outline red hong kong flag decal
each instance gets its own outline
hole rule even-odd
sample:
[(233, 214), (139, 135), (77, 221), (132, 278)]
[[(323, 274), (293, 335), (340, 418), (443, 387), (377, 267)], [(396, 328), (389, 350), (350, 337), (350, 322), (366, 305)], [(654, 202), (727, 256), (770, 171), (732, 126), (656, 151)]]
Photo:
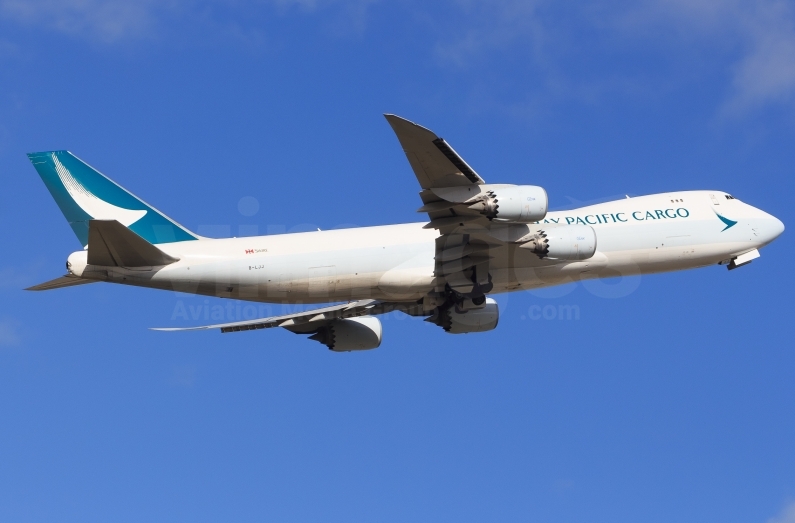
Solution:
[(245, 252), (247, 254), (252, 254), (254, 253), (254, 249), (246, 249)]

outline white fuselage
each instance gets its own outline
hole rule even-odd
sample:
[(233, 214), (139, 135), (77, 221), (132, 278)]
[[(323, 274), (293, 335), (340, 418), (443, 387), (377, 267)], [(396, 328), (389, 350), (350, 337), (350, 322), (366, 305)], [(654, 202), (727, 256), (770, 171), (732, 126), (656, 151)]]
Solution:
[[(85, 251), (70, 256), (71, 269), (75, 274), (112, 282), (261, 302), (321, 303), (371, 298), (398, 301), (418, 300), (434, 288), (435, 241), (439, 234), (435, 229), (423, 229), (424, 222), (394, 225), (227, 239), (208, 239), (161, 244), (157, 247), (180, 261), (163, 267), (131, 269), (85, 266)], [(783, 225), (777, 218), (718, 191), (687, 191), (623, 199), (567, 211), (549, 212), (542, 224), (590, 224), (597, 234), (597, 253), (585, 261), (544, 260), (514, 244), (492, 248), (489, 270), (494, 286), (492, 293), (556, 285), (580, 279), (661, 272), (713, 265), (770, 243), (783, 231)]]

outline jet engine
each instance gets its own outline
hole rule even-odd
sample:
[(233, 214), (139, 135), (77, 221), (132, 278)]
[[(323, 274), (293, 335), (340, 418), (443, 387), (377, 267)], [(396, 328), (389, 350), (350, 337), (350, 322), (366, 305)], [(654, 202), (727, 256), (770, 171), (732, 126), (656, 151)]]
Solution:
[(432, 322), (442, 327), (446, 332), (454, 334), (478, 332), (483, 332), (495, 329), (499, 320), (499, 311), (497, 301), (487, 297), (484, 306), (478, 309), (473, 309), (462, 312), (458, 312), (457, 307), (449, 307), (437, 309), (436, 313), (427, 320)]
[(592, 227), (585, 225), (561, 225), (541, 228), (520, 239), (520, 248), (529, 250), (535, 254), (541, 259), (560, 260), (584, 260), (590, 258), (595, 254), (597, 246), (596, 233)]
[(530, 223), (540, 221), (546, 216), (548, 204), (547, 192), (541, 187), (537, 186), (522, 185), (524, 186), (506, 186), (496, 187), (466, 202), (470, 209), (476, 210), (490, 219), (499, 222)]
[(363, 316), (361, 317), (333, 320), (308, 338), (324, 344), (331, 350), (337, 352), (342, 352), (374, 349), (380, 346), (382, 335), (382, 326), (380, 320), (371, 316)]

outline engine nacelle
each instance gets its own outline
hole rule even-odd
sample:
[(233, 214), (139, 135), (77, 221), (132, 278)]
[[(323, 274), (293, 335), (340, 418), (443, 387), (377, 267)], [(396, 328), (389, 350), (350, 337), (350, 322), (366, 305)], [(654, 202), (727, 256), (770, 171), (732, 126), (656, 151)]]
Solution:
[(486, 302), (483, 307), (462, 312), (458, 312), (456, 308), (452, 307), (441, 310), (433, 320), (438, 325), (442, 327), (446, 332), (454, 334), (480, 332), (490, 331), (496, 328), (499, 320), (499, 311), (497, 302), (490, 298), (486, 298)]
[(579, 261), (590, 258), (595, 254), (597, 246), (596, 234), (593, 228), (587, 225), (561, 225), (544, 227), (519, 240), (523, 243), (518, 247), (528, 249), (542, 259)]
[(548, 205), (547, 193), (542, 187), (525, 185), (527, 186), (515, 186), (497, 187), (477, 197), (473, 203), (467, 202), (470, 208), (478, 211), (492, 220), (500, 222), (529, 223), (540, 221), (546, 216)]
[(382, 338), (382, 326), (378, 318), (369, 316), (341, 319), (332, 321), (309, 338), (324, 344), (331, 350), (337, 352), (342, 352), (374, 349), (380, 346)]

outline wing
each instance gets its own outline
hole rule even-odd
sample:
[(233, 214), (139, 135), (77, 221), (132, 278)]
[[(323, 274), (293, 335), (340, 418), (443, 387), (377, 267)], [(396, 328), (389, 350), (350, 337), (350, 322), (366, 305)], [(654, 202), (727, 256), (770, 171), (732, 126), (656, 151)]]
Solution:
[(428, 129), (393, 114), (385, 114), (386, 118), (394, 131), (422, 188), (420, 195), (423, 205), (417, 211), (428, 213), (430, 221), (424, 227), (439, 229), (440, 235), (436, 241), (436, 292), (443, 293), (448, 286), (459, 294), (467, 296), (480, 296), (491, 289), (489, 273), (490, 250), (503, 243), (487, 234), (492, 227), (490, 220), (475, 208), (469, 207), (482, 200), (495, 185), (488, 185), (444, 140)]
[(429, 189), (444, 187), (454, 187), (485, 183), (481, 177), (459, 156), (447, 142), (428, 129), (393, 114), (385, 114), (386, 119), (392, 127), (422, 188)]
[(154, 328), (150, 330), (165, 331), (181, 331), (219, 329), (223, 333), (281, 327), (296, 333), (305, 334), (314, 333), (329, 322), (334, 320), (386, 313), (396, 309), (398, 305), (374, 300), (361, 300), (356, 302), (347, 303), (285, 315), (237, 322), (182, 328)]
[(416, 316), (425, 315), (421, 304), (392, 303), (373, 300), (362, 300), (356, 302), (342, 304), (286, 315), (239, 322), (184, 328), (156, 328), (151, 330), (168, 331), (203, 330), (219, 328), (222, 333), (281, 327), (297, 334), (312, 334), (308, 337), (325, 345), (331, 350), (339, 352), (377, 348), (381, 342), (381, 323), (373, 316), (397, 310)]

